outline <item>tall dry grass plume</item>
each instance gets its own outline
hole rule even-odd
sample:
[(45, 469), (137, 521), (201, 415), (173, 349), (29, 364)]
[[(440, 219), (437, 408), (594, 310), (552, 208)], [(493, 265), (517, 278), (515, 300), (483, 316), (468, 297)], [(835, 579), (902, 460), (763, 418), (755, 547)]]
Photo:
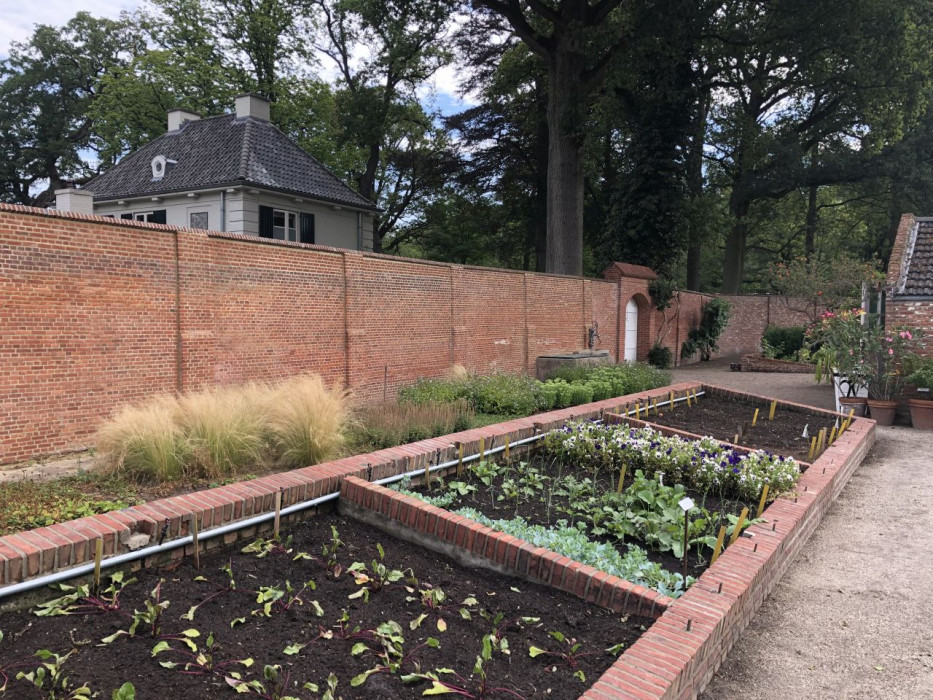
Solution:
[(345, 443), (347, 423), (350, 419), (349, 393), (341, 387), (327, 388), (318, 374), (303, 374), (282, 383), (275, 388), (266, 404), (267, 421), (271, 434), (271, 442), (279, 464), (286, 467), (305, 467), (327, 460), (336, 456)]
[(177, 480), (184, 476), (185, 466), (184, 443), (181, 432), (175, 420), (178, 408), (177, 400), (171, 396), (161, 395), (140, 406), (126, 406), (98, 430), (95, 441), (100, 454), (103, 468), (110, 471), (119, 471), (140, 482), (156, 482)]
[(215, 388), (182, 397), (178, 402), (177, 423), (184, 437), (188, 468), (191, 476), (214, 479), (247, 473), (268, 460), (268, 429), (265, 423), (264, 404), (271, 391), (269, 387), (260, 385), (247, 385), (243, 387)]
[(474, 412), (466, 399), (448, 402), (402, 403), (390, 403), (373, 406), (364, 406), (358, 410), (359, 420), (354, 430), (359, 433), (359, 439), (372, 448), (381, 449), (438, 436), (471, 428), (474, 416)]

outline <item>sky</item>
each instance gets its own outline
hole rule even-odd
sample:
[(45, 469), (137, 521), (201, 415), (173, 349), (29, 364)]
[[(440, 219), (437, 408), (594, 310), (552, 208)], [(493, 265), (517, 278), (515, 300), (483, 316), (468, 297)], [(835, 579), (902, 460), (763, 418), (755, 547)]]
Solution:
[[(135, 10), (144, 4), (142, 0), (44, 0), (37, 2), (18, 0), (0, 0), (0, 58), (7, 56), (10, 42), (26, 40), (31, 34), (36, 24), (63, 25), (79, 11), (87, 11), (96, 16), (115, 18), (124, 10)], [(470, 105), (457, 94), (458, 82), (456, 68), (446, 66), (432, 78), (433, 88), (421, 91), (422, 103), (438, 109), (446, 115), (460, 111)]]

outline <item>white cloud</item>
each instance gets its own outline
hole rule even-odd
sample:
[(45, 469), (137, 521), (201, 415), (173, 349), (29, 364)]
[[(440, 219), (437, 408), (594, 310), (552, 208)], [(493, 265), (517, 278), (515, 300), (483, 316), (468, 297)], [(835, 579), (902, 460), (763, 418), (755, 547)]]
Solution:
[(64, 24), (80, 11), (87, 11), (96, 16), (116, 18), (122, 10), (134, 10), (141, 4), (140, 0), (45, 0), (41, 3), (25, 2), (18, 0), (0, 0), (0, 55), (7, 55), (11, 41), (24, 41), (31, 35), (36, 24), (44, 24), (56, 26)]

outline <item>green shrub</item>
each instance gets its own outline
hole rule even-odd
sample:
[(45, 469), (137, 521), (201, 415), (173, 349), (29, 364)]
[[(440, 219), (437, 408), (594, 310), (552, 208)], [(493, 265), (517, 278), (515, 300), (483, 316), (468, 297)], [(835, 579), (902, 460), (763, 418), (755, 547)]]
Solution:
[(540, 406), (542, 410), (551, 410), (557, 406), (559, 395), (559, 389), (554, 383), (546, 382), (541, 385), (539, 394), (540, 398)]
[(706, 304), (703, 310), (699, 327), (689, 332), (687, 340), (682, 344), (681, 353), (682, 358), (688, 358), (699, 352), (703, 361), (710, 361), (712, 353), (718, 350), (718, 340), (727, 327), (731, 312), (731, 306), (728, 301), (720, 297), (716, 297)]
[(773, 325), (768, 325), (765, 330), (762, 337), (762, 348), (771, 348), (771, 353), (766, 354), (777, 359), (797, 359), (799, 351), (803, 348), (804, 343), (805, 327), (801, 326), (782, 327)]
[(670, 369), (673, 365), (673, 354), (670, 348), (664, 346), (659, 343), (655, 343), (649, 351), (648, 356), (648, 360), (649, 364), (662, 370)]
[(473, 405), (477, 412), (509, 416), (523, 416), (533, 414), (537, 409), (539, 402), (538, 394), (540, 383), (533, 378), (524, 375), (494, 374), (489, 376), (474, 378), (471, 383)]
[(570, 405), (574, 406), (589, 403), (593, 401), (593, 390), (591, 386), (587, 384), (571, 384), (571, 401)]
[(472, 428), (474, 413), (466, 398), (454, 402), (406, 403), (393, 403), (363, 407), (357, 413), (357, 420), (350, 432), (353, 445), (363, 451), (386, 448), (439, 436)]
[(587, 383), (593, 390), (593, 401), (600, 401), (613, 397), (613, 387), (611, 382), (604, 380), (595, 379)]
[(398, 395), (398, 401), (402, 403), (408, 402), (418, 404), (444, 402), (455, 402), (470, 396), (470, 380), (465, 378), (461, 379), (419, 379), (415, 384), (400, 388)]

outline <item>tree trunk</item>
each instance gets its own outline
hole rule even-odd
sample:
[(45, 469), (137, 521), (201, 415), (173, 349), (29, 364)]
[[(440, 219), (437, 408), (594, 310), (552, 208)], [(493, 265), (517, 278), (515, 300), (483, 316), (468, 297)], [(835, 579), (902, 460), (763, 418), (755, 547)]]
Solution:
[[(710, 100), (710, 88), (706, 87), (701, 93), (697, 105), (686, 164), (687, 188), (690, 200), (695, 203), (704, 196), (703, 153), (705, 143), (705, 132)], [(701, 246), (703, 237), (699, 222), (700, 218), (694, 210), (691, 218), (686, 263), (686, 286), (688, 290), (699, 291), (700, 285)]]
[(547, 271), (547, 243), (548, 229), (547, 225), (548, 209), (548, 165), (549, 149), (547, 109), (548, 105), (548, 93), (539, 86), (543, 80), (536, 80), (537, 105), (539, 110), (539, 118), (536, 125), (535, 142), (535, 171), (534, 178), (535, 190), (533, 206), (533, 222), (535, 237), (535, 270), (539, 272)]
[(582, 139), (578, 134), (583, 128), (577, 121), (582, 118), (581, 110), (582, 88), (580, 80), (584, 67), (583, 56), (558, 49), (552, 56), (549, 67), (548, 112), (547, 232), (546, 271), (552, 273), (581, 276), (583, 271), (583, 180)]
[(817, 205), (818, 185), (809, 185), (808, 207), (806, 219), (805, 242), (805, 259), (810, 262), (815, 252), (815, 238), (818, 220), (818, 210)]
[(730, 204), (734, 218), (734, 222), (727, 238), (723, 267), (722, 294), (740, 294), (742, 289), (748, 229), (748, 215), (750, 204), (747, 198), (743, 195), (738, 195), (733, 191), (732, 200)]

